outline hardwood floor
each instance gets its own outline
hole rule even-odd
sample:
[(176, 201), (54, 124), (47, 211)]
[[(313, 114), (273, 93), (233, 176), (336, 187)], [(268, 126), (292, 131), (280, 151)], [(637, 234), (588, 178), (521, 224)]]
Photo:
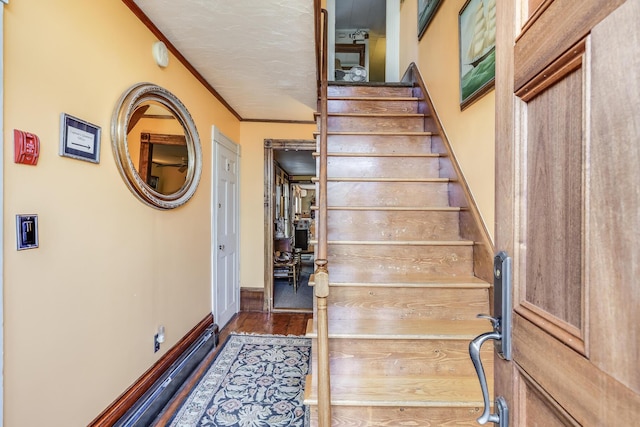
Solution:
[(305, 336), (308, 320), (312, 318), (312, 313), (277, 313), (255, 312), (240, 312), (220, 331), (219, 344), (203, 361), (187, 381), (184, 387), (177, 393), (153, 426), (159, 427), (167, 425), (173, 415), (180, 405), (192, 390), (205, 372), (210, 363), (214, 359), (222, 345), (231, 333), (247, 333), (281, 335), (290, 335)]

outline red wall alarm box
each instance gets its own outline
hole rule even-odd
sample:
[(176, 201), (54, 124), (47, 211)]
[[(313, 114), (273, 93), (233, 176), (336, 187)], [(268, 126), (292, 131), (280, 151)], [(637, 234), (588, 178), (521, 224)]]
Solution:
[(15, 163), (19, 163), (31, 165), (36, 165), (38, 160), (40, 148), (40, 141), (37, 135), (30, 133), (14, 129), (14, 159)]

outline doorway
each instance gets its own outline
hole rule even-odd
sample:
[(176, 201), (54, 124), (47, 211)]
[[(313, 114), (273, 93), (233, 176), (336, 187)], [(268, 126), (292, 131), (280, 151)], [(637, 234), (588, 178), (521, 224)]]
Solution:
[[(366, 1), (350, 0), (327, 0), (326, 5), (328, 13), (328, 70), (329, 80), (341, 81), (394, 82), (399, 81), (400, 75), (399, 67), (400, 37), (400, 0), (370, 0)], [(346, 46), (364, 50), (364, 59), (361, 64), (358, 55), (351, 51), (344, 52)], [(361, 70), (351, 70), (355, 66), (360, 66), (364, 68), (365, 73), (364, 79)]]
[[(316, 174), (316, 161), (313, 156), (316, 146), (315, 140), (279, 140), (267, 139), (264, 143), (264, 162), (265, 178), (264, 207), (265, 287), (264, 310), (269, 311), (302, 312), (311, 312), (313, 307), (313, 289), (307, 285), (314, 268), (314, 247), (312, 242), (314, 234), (314, 206), (315, 184), (311, 181)], [(274, 269), (274, 261), (284, 261), (284, 265), (277, 265)]]

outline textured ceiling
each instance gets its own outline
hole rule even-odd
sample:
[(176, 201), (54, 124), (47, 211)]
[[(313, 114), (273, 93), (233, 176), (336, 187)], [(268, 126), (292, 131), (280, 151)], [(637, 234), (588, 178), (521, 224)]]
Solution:
[[(300, 121), (312, 121), (316, 103), (316, 81), (313, 0), (133, 0), (137, 6), (189, 63), (242, 119)], [(336, 0), (336, 29), (367, 29), (381, 36), (385, 35), (385, 0)], [(315, 161), (310, 152), (283, 151), (276, 153), (276, 160), (292, 175), (315, 175)]]
[(313, 0), (134, 0), (137, 6), (196, 70), (243, 119), (312, 121), (316, 103), (316, 74)]

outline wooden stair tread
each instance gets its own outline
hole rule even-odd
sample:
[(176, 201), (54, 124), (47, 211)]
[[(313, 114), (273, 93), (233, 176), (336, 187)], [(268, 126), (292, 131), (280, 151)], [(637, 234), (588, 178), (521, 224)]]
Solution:
[[(328, 131), (327, 134), (328, 136), (335, 135), (345, 135), (368, 136), (382, 135), (385, 136), (393, 135), (404, 136), (432, 136), (437, 135), (437, 133), (425, 131), (384, 131), (386, 132), (378, 131)], [(320, 133), (314, 133), (314, 135), (318, 135)]]
[(368, 118), (366, 117), (377, 118), (385, 117), (402, 118), (408, 117), (411, 118), (419, 118), (427, 116), (426, 114), (422, 113), (344, 113), (330, 112), (326, 114), (329, 117), (361, 117)]
[[(408, 406), (431, 407), (473, 407), (484, 406), (477, 377), (424, 377), (360, 376), (354, 377), (343, 375), (331, 379), (331, 405), (350, 406)], [(317, 405), (317, 387), (305, 387), (305, 395), (304, 404), (309, 405)], [(308, 374), (306, 384), (313, 384), (314, 378)]]
[[(424, 282), (429, 283), (425, 277), (444, 277), (444, 275), (431, 274), (418, 277), (406, 275), (400, 278), (392, 279), (382, 279), (379, 281), (375, 281), (371, 279), (371, 275), (366, 272), (356, 273), (351, 274), (349, 279), (345, 280), (335, 280), (335, 275), (332, 275), (332, 266), (329, 262), (329, 279), (331, 285), (340, 286), (344, 283), (348, 285), (350, 283), (365, 283), (369, 286), (375, 286), (379, 282), (382, 286), (395, 283), (399, 287), (404, 287), (423, 286)], [(473, 274), (471, 273), (446, 276), (453, 280), (451, 286), (455, 287), (455, 284), (458, 279), (464, 282)], [(443, 286), (445, 286), (446, 281), (438, 281)]]
[(416, 97), (402, 96), (386, 96), (388, 97), (380, 96), (368, 96), (364, 95), (356, 96), (338, 96), (334, 95), (332, 96), (328, 96), (327, 99), (329, 101), (410, 101), (410, 102), (420, 100)]
[[(491, 324), (483, 319), (463, 320), (419, 319), (405, 319), (393, 322), (382, 320), (361, 318), (363, 319), (329, 319), (329, 337), (333, 339), (379, 339), (383, 340), (404, 339), (427, 340), (437, 339), (444, 340), (463, 340), (470, 341), (480, 334), (491, 331)], [(310, 322), (308, 326), (306, 336), (310, 338), (317, 338), (317, 333)]]
[[(330, 245), (362, 245), (360, 246), (369, 245), (400, 246), (473, 246), (476, 242), (465, 240), (445, 240), (439, 241), (435, 240), (425, 241), (421, 241), (401, 240), (397, 241), (393, 240), (360, 240), (348, 241), (330, 240), (326, 243)], [(310, 240), (309, 244), (318, 244), (318, 240)]]
[[(389, 206), (328, 206), (327, 210), (343, 210), (366, 211), (434, 211), (457, 212), (464, 211), (468, 209), (461, 207), (439, 206)], [(311, 206), (311, 210), (319, 210), (319, 206)]]
[(418, 283), (396, 282), (392, 283), (350, 282), (330, 282), (330, 286), (343, 287), (386, 287), (399, 288), (403, 287), (422, 288), (439, 288), (443, 287), (447, 288), (474, 289), (486, 289), (491, 287), (491, 284), (477, 277), (440, 277), (438, 278), (430, 278)]
[(411, 88), (415, 85), (413, 83), (401, 82), (355, 82), (341, 81), (338, 80), (334, 81), (330, 81), (328, 84), (329, 88), (337, 88), (345, 86), (352, 88), (375, 88), (377, 87), (382, 88)]
[[(375, 158), (379, 157), (398, 158), (406, 157), (415, 158), (435, 158), (446, 157), (446, 154), (440, 153), (370, 153), (348, 152), (331, 152), (327, 153), (327, 157), (355, 157), (368, 158), (372, 157)], [(312, 155), (314, 157), (319, 157), (319, 152), (313, 152)]]
[[(368, 177), (364, 178), (354, 177), (328, 177), (327, 180), (329, 182), (411, 182), (440, 183), (447, 183), (455, 181), (450, 178), (390, 178)], [(317, 177), (313, 177), (311, 182), (315, 182), (319, 179)]]
[[(329, 287), (380, 287), (384, 288), (388, 287), (393, 288), (438, 288), (477, 289), (487, 289), (491, 287), (489, 283), (476, 277), (441, 277), (439, 278), (430, 278), (421, 282), (397, 282), (391, 283), (387, 282), (383, 283), (365, 282), (330, 282)], [(314, 278), (314, 274), (311, 274), (309, 280), (309, 286), (315, 285)]]

